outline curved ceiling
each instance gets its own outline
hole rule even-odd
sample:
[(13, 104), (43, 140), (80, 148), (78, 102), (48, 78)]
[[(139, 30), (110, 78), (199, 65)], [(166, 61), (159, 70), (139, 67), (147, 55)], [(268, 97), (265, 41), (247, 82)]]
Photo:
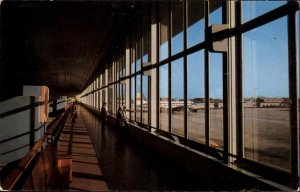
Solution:
[(133, 2), (116, 1), (68, 2), (37, 2), (3, 1), (1, 5), (2, 35), (2, 58), (0, 71), (1, 99), (17, 93), (17, 88), (23, 85), (45, 85), (50, 88), (50, 92), (54, 96), (75, 94), (81, 91), (97, 66), (101, 64), (104, 54), (113, 46), (114, 40), (123, 35), (121, 29), (126, 25), (133, 10), (132, 7)]

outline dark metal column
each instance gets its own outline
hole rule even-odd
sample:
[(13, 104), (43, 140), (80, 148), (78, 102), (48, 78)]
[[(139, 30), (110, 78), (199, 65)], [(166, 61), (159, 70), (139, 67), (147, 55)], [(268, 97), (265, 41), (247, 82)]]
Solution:
[[(187, 95), (187, 60), (187, 56), (185, 53), (184, 58), (184, 104), (185, 108), (184, 113), (184, 137), (186, 138), (188, 137), (187, 130), (187, 112), (188, 108)], [(183, 22), (184, 34), (184, 52), (187, 48), (187, 16), (188, 12), (187, 7), (187, 1), (184, 1), (183, 9), (184, 16), (183, 14), (184, 24)]]
[[(210, 106), (209, 96), (210, 98), (209, 89), (209, 53), (207, 48), (204, 49), (205, 53), (204, 57), (205, 67), (204, 65), (205, 75), (204, 79), (205, 83), (205, 142), (208, 147), (210, 143), (210, 136), (209, 129), (210, 125), (209, 120)], [(208, 29), (209, 25), (209, 1), (205, 1), (205, 31)], [(206, 32), (205, 34), (205, 41), (206, 43), (208, 38)]]
[(297, 57), (296, 34), (296, 13), (295, 11), (291, 11), (288, 15), (288, 53), (289, 75), (289, 94), (291, 103), (290, 108), (290, 118), (291, 140), (291, 172), (292, 176), (297, 176), (298, 174), (298, 140), (298, 115), (297, 111), (298, 107), (297, 90), (298, 90), (297, 79)]

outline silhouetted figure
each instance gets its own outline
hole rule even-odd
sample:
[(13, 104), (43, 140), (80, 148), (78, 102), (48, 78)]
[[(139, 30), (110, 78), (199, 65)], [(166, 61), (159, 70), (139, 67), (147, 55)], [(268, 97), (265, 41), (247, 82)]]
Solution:
[(117, 112), (118, 127), (121, 128), (122, 128), (124, 124), (126, 119), (125, 116), (126, 111), (126, 107), (124, 105), (123, 110), (121, 106), (119, 106), (118, 113)]
[(101, 110), (101, 126), (103, 129), (106, 123), (107, 117), (106, 102), (103, 102), (103, 104)]

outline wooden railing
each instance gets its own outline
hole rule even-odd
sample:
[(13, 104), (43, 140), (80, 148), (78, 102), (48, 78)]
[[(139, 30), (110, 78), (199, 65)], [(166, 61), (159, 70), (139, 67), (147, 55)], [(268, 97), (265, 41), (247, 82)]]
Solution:
[[(5, 176), (1, 176), (3, 177), (1, 183), (3, 190), (21, 190), (25, 184), (31, 172), (40, 159), (47, 154), (48, 161), (51, 164), (53, 164), (53, 153), (51, 153), (50, 145), (55, 143), (57, 140), (62, 128), (63, 127), (71, 109), (67, 109), (63, 114), (54, 119), (52, 123), (48, 125), (48, 129), (46, 133), (37, 141), (31, 149), (24, 157), (24, 158), (19, 161), (17, 165), (13, 167), (11, 171)], [(42, 171), (51, 171), (52, 165), (50, 165), (49, 170), (39, 170)], [(43, 182), (47, 183), (46, 182), (45, 178)], [(28, 190), (34, 190), (33, 188)]]

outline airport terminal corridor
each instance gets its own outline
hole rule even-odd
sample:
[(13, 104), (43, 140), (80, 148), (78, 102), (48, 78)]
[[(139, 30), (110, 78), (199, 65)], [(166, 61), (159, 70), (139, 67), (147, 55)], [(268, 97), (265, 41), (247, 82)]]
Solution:
[(47, 190), (124, 191), (220, 191), (250, 190), (259, 191), (300, 191), (300, 15), (300, 0), (261, 1), (237, 0), (96, 0), (89, 1), (67, 0), (52, 0), (22, 1), (0, 0), (0, 190), (25, 190), (42, 191)]

